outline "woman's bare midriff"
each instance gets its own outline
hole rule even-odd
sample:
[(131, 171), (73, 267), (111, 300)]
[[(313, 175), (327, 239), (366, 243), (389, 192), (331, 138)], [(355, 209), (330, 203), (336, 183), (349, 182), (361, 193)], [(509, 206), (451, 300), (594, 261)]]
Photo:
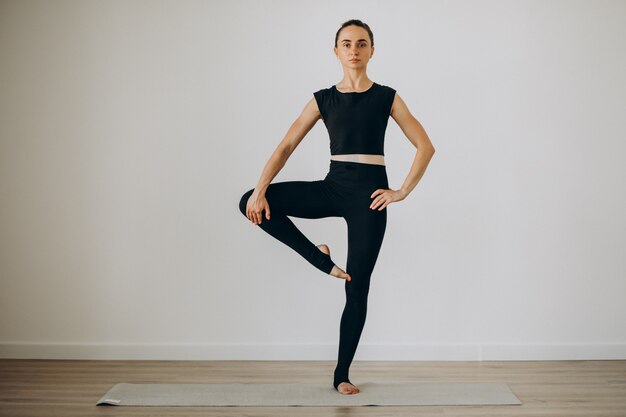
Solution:
[(331, 155), (330, 158), (332, 160), (342, 161), (363, 163), (381, 165), (385, 166), (384, 159), (384, 155), (360, 154), (343, 154), (341, 155)]

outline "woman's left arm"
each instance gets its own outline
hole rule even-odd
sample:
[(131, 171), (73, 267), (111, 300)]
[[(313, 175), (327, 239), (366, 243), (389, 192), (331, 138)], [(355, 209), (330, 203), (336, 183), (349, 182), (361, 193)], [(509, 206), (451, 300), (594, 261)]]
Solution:
[(371, 198), (376, 197), (369, 207), (372, 209), (383, 210), (388, 204), (405, 199), (412, 190), (416, 187), (423, 175), (435, 151), (434, 147), (424, 129), (417, 119), (411, 114), (405, 103), (396, 92), (392, 106), (391, 115), (399, 126), (408, 139), (417, 149), (415, 157), (409, 173), (402, 186), (399, 190), (383, 189), (378, 189), (372, 194)]

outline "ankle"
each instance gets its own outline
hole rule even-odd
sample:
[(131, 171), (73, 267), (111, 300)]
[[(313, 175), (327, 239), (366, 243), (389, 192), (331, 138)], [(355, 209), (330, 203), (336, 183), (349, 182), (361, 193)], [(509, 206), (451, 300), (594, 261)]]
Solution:
[(345, 382), (350, 384), (353, 385), (347, 376), (345, 377), (339, 377), (335, 376), (333, 383), (333, 385), (337, 391), (338, 389), (339, 391), (338, 387), (340, 384)]
[(322, 258), (321, 265), (321, 269), (327, 274), (331, 274), (332, 271), (335, 266), (335, 265), (330, 256), (330, 255), (324, 253), (320, 251), (320, 254)]

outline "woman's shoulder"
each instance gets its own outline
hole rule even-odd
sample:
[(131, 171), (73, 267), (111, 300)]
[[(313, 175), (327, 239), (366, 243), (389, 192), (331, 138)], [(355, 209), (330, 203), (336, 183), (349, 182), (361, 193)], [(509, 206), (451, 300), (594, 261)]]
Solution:
[(381, 89), (389, 93), (395, 93), (396, 91), (397, 90), (388, 85), (380, 83), (376, 83), (381, 87)]
[(330, 92), (333, 86), (331, 85), (330, 87), (322, 88), (319, 89), (314, 92), (316, 94), (324, 94)]

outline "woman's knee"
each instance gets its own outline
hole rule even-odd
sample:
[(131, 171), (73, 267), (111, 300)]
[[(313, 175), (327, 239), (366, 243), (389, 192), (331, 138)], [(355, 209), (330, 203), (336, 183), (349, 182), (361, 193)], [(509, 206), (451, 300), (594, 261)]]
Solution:
[(366, 306), (369, 293), (370, 281), (368, 280), (362, 282), (357, 280), (353, 278), (353, 281), (346, 283), (346, 287), (345, 289), (347, 300), (349, 300), (352, 304)]
[(241, 212), (245, 217), (246, 214), (246, 209), (248, 200), (252, 193), (253, 193), (254, 189), (249, 189), (251, 190), (246, 191), (241, 198), (239, 204), (239, 208)]

